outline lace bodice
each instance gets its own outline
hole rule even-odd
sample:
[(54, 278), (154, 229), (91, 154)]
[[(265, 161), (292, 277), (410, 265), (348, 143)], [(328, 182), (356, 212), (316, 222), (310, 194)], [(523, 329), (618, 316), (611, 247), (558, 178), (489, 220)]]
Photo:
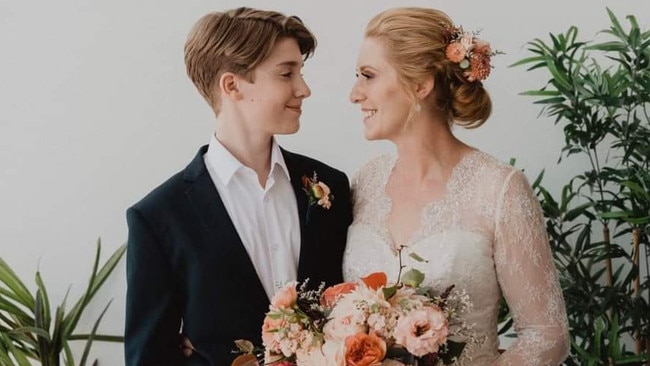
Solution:
[[(568, 330), (564, 301), (557, 277), (539, 204), (524, 174), (480, 151), (474, 151), (462, 159), (453, 170), (443, 196), (427, 205), (423, 211), (420, 229), (412, 236), (402, 253), (402, 260), (407, 267), (416, 268), (425, 274), (425, 284), (442, 289), (452, 284), (468, 293), (473, 304), (473, 310), (465, 317), (484, 342), (466, 349), (458, 363), (464, 365), (557, 365), (565, 358), (569, 349)], [(396, 160), (389, 156), (382, 156), (369, 162), (356, 175), (353, 181), (354, 221), (349, 229), (347, 247), (344, 259), (344, 276), (346, 281), (353, 281), (372, 272), (385, 271), (390, 281), (396, 280), (399, 267), (397, 253), (386, 224), (392, 204), (384, 189)], [(518, 339), (501, 355), (498, 351), (497, 316), (502, 293), (510, 307)], [(429, 262), (417, 262), (408, 256), (409, 251), (415, 253)]]

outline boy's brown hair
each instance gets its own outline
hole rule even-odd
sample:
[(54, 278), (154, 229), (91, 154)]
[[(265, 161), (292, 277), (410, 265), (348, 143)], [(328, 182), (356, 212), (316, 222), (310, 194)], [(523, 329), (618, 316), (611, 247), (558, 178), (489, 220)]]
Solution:
[(278, 12), (242, 7), (222, 12), (209, 13), (198, 20), (190, 32), (185, 45), (185, 62), (188, 75), (201, 94), (218, 115), (221, 104), (218, 91), (213, 87), (224, 72), (230, 72), (250, 78), (253, 70), (268, 56), (278, 40), (285, 38), (295, 39), (305, 60), (314, 53), (317, 42), (314, 36), (298, 17), (285, 15)]

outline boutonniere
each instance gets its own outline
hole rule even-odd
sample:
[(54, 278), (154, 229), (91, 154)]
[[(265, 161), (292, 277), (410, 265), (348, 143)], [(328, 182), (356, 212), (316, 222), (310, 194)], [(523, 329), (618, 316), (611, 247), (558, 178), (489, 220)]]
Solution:
[(319, 181), (315, 170), (311, 178), (305, 175), (302, 176), (303, 189), (306, 193), (308, 197), (308, 203), (310, 208), (315, 205), (318, 205), (326, 209), (330, 209), (334, 198), (334, 196), (331, 192), (329, 187), (321, 181)]

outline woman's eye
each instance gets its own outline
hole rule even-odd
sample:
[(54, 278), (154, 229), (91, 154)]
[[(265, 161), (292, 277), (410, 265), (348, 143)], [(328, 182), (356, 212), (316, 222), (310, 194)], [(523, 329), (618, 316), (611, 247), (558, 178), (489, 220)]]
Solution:
[(367, 73), (363, 73), (363, 71), (361, 74), (364, 78), (369, 79), (370, 79), (374, 76), (372, 75)]

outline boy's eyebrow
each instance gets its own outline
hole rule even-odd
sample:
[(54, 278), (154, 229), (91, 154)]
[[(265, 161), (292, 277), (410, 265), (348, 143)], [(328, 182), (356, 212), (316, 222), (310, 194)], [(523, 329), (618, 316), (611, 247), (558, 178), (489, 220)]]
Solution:
[(290, 61), (285, 61), (280, 63), (279, 63), (275, 66), (278, 67), (286, 66), (293, 67), (297, 66), (304, 67), (304, 62)]

